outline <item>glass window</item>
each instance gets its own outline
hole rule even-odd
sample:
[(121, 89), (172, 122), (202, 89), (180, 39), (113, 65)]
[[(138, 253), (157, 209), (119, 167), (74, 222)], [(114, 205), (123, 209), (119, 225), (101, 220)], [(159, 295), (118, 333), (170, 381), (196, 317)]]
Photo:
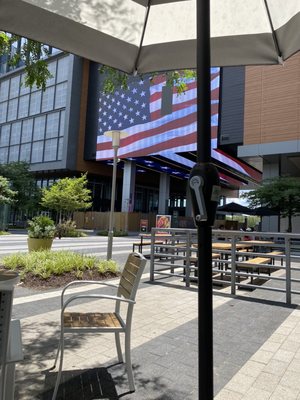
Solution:
[(59, 136), (64, 136), (65, 124), (65, 111), (61, 111), (60, 116), (60, 121)]
[(6, 164), (8, 160), (7, 161), (8, 157), (8, 147), (4, 147), (6, 148), (0, 148), (0, 163), (2, 164)]
[(45, 140), (45, 146), (44, 161), (53, 161), (57, 159), (57, 146), (58, 140), (56, 139)]
[(23, 121), (22, 130), (22, 137), (21, 141), (22, 143), (31, 142), (32, 138), (33, 124), (33, 120), (32, 118)]
[(32, 146), (31, 163), (42, 162), (43, 158), (44, 141), (39, 141), (37, 142), (33, 142)]
[(63, 83), (56, 86), (55, 103), (55, 108), (59, 108), (66, 107), (67, 91), (67, 83)]
[(38, 91), (31, 94), (30, 105), (30, 115), (34, 115), (35, 114), (40, 113), (41, 101), (41, 91)]
[(48, 114), (47, 118), (46, 131), (46, 138), (51, 138), (56, 137), (58, 136), (59, 118), (59, 112), (54, 113)]
[(67, 80), (68, 79), (69, 71), (69, 56), (68, 56), (58, 60), (57, 77), (57, 83), (59, 83)]
[(53, 110), (54, 106), (54, 86), (48, 88), (43, 92), (42, 99), (42, 112)]
[(14, 99), (9, 101), (8, 106), (7, 121), (11, 121), (17, 119), (17, 113), (18, 99)]
[(46, 117), (44, 116), (39, 116), (41, 117), (36, 117), (34, 120), (34, 127), (33, 140), (35, 140), (44, 139), (45, 127), (45, 123)]
[(4, 80), (6, 81), (2, 81), (0, 87), (0, 101), (8, 100), (9, 86), (9, 80)]
[(10, 86), (10, 91), (9, 96), (10, 100), (12, 98), (18, 97), (19, 93), (20, 81), (20, 75), (19, 75), (12, 78), (11, 77)]
[(17, 123), (13, 123), (11, 129), (11, 136), (10, 145), (20, 144), (21, 132), (21, 122), (15, 122)]
[(1, 129), (0, 142), (0, 146), (7, 146), (9, 145), (10, 133), (10, 124), (6, 124), (8, 125), (3, 125)]
[(48, 64), (48, 69), (52, 76), (52, 78), (50, 78), (47, 80), (47, 84), (45, 85), (50, 86), (55, 84), (56, 76), (56, 65), (57, 65), (56, 61), (54, 62), (52, 62)]
[(30, 162), (31, 147), (31, 143), (25, 143), (27, 144), (22, 144), (20, 150), (20, 161), (25, 161)]
[(14, 146), (11, 146), (9, 149), (9, 162), (11, 162), (18, 161), (19, 159), (19, 150), (20, 146), (18, 145)]
[(0, 123), (6, 122), (7, 113), (7, 109), (8, 103), (6, 102), (2, 102), (4, 103), (0, 103)]
[(21, 97), (20, 96), (19, 101), (18, 118), (23, 118), (28, 116), (29, 104), (29, 95), (26, 95)]
[(63, 156), (63, 144), (64, 140), (63, 138), (59, 138), (58, 145), (58, 151), (57, 158), (58, 160), (62, 160)]
[(25, 84), (25, 74), (22, 74), (21, 77), (20, 96), (21, 95), (29, 94), (30, 92), (30, 87), (26, 87)]

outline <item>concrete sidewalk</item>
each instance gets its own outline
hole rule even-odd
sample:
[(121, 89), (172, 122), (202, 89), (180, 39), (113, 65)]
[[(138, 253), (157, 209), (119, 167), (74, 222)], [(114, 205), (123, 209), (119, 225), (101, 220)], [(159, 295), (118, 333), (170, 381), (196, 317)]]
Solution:
[[(129, 394), (124, 365), (117, 364), (113, 335), (83, 337), (79, 336), (67, 339), (63, 377), (66, 382), (61, 385), (59, 398), (71, 400), (114, 399), (122, 398), (132, 400), (198, 400), (197, 379), (197, 287), (186, 288), (182, 281), (169, 279), (148, 283), (149, 275), (145, 275), (138, 292), (134, 315), (132, 338), (132, 356), (137, 392)], [(253, 291), (242, 298), (229, 296), (228, 287), (214, 291), (214, 374), (215, 394), (216, 400), (265, 399), (279, 400), (300, 399), (300, 310), (269, 300), (255, 300)], [(16, 400), (50, 399), (57, 371), (46, 371), (52, 366), (58, 341), (59, 323), (60, 291), (35, 292), (20, 288), (16, 288), (13, 317), (21, 319), (25, 361), (16, 365)], [(92, 309), (100, 303), (94, 301), (83, 304), (84, 309)], [(95, 293), (94, 285), (86, 288), (89, 293)], [(101, 301), (101, 311), (106, 305)], [(108, 294), (111, 289), (104, 289)]]

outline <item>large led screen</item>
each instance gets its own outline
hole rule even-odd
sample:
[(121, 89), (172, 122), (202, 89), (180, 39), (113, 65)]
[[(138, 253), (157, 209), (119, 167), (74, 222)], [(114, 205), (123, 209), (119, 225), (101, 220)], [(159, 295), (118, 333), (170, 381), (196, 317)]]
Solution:
[[(100, 160), (113, 159), (113, 153), (110, 138), (104, 135), (104, 131), (117, 130), (125, 131), (129, 135), (121, 141), (121, 146), (118, 152), (119, 158), (142, 157), (152, 155), (162, 155), (166, 153), (178, 153), (196, 150), (197, 114), (197, 92), (195, 79), (186, 80), (187, 90), (182, 94), (178, 94), (175, 87), (171, 93), (170, 104), (171, 108), (166, 114), (164, 104), (163, 88), (166, 84), (165, 77), (161, 75), (152, 80), (146, 79), (142, 80), (136, 79), (130, 79), (128, 91), (117, 90), (113, 95), (99, 95), (99, 117), (96, 159)], [(216, 148), (217, 144), (220, 74), (220, 68), (211, 68), (211, 128), (212, 148)]]

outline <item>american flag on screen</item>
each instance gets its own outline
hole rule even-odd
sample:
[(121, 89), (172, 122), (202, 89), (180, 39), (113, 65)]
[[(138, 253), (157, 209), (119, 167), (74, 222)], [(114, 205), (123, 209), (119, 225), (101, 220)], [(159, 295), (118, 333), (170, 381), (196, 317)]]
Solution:
[[(139, 157), (161, 154), (166, 151), (175, 153), (196, 150), (197, 112), (197, 92), (195, 78), (187, 81), (187, 91), (179, 96), (174, 88), (172, 96), (172, 112), (166, 115), (162, 115), (162, 89), (166, 84), (164, 76), (157, 76), (152, 83), (147, 79), (141, 81), (131, 80), (127, 91), (117, 91), (112, 95), (101, 95), (99, 99), (99, 134), (97, 138), (97, 145), (96, 160), (113, 159), (113, 153), (110, 138), (103, 135), (104, 131), (115, 130), (121, 130), (127, 133), (128, 137), (122, 139), (118, 154), (119, 158)], [(211, 102), (212, 106), (211, 125), (211, 131), (212, 139), (217, 138), (220, 75), (220, 68), (211, 68)], [(217, 142), (213, 139), (212, 144)]]

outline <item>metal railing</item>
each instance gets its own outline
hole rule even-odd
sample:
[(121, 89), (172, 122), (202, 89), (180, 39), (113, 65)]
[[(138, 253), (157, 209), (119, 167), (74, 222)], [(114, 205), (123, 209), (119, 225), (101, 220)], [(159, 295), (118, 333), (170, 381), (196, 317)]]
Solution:
[[(211, 268), (213, 284), (220, 286), (230, 286), (230, 291), (234, 296), (238, 290), (260, 290), (271, 291), (285, 294), (285, 302), (290, 305), (292, 301), (300, 304), (300, 298), (295, 297), (300, 294), (300, 234), (273, 232), (252, 232), (213, 230), (213, 259)], [(150, 280), (172, 277), (182, 278), (186, 286), (190, 286), (193, 281), (198, 282), (198, 268), (204, 268), (197, 256), (197, 229), (168, 229), (152, 228), (151, 235)], [(254, 291), (252, 296), (256, 296)]]

